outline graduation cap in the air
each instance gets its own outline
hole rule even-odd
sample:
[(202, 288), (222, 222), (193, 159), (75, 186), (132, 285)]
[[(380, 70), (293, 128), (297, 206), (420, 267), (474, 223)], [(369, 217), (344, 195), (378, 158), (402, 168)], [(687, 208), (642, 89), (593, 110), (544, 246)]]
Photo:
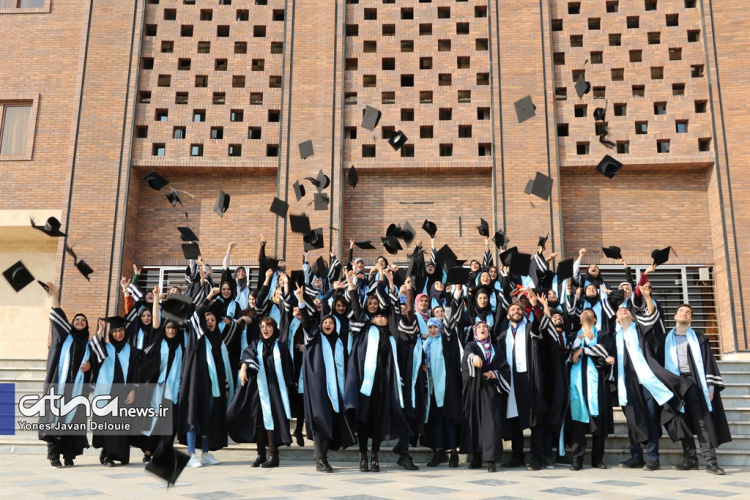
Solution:
[(193, 242), (193, 243), (182, 243), (182, 249), (185, 259), (190, 260), (195, 260), (199, 258), (201, 254), (200, 249), (198, 244)]
[(90, 281), (89, 275), (94, 272), (92, 268), (83, 260), (79, 260), (77, 256), (71, 247), (66, 246), (65, 248), (66, 252), (70, 254), (73, 257), (75, 266), (84, 277), (89, 281)]
[(499, 230), (494, 234), (493, 239), (495, 244), (498, 249), (501, 249), (506, 247), (510, 240), (504, 233), (502, 230)]
[(274, 196), (270, 210), (271, 212), (280, 217), (285, 218), (287, 214), (288, 208), (288, 203)]
[(314, 209), (317, 211), (323, 210), (327, 210), (330, 201), (328, 195), (325, 193), (314, 193)]
[(457, 257), (447, 243), (436, 252), (436, 256), (438, 260), (442, 265), (444, 270), (447, 271), (456, 266), (457, 262)]
[(596, 170), (607, 177), (611, 179), (618, 173), (622, 166), (622, 163), (607, 154), (599, 163), (596, 168)]
[(470, 277), (470, 269), (462, 266), (456, 266), (449, 269), (447, 273), (446, 285), (451, 284), (459, 284), (464, 285), (469, 281)]
[(606, 114), (606, 108), (600, 107), (595, 109), (593, 114), (595, 121), (601, 121), (605, 120)]
[(377, 125), (382, 115), (382, 113), (377, 109), (370, 106), (366, 106), (366, 107), (361, 125), (364, 128), (368, 130), (373, 131)]
[(293, 185), (293, 189), (295, 193), (296, 199), (298, 201), (300, 201), (305, 195), (305, 190), (304, 185), (302, 185), (297, 179)]
[(184, 323), (191, 312), (192, 301), (189, 296), (180, 294), (170, 294), (161, 302), (162, 310), (162, 315), (168, 320), (174, 321), (179, 324)]
[(618, 246), (610, 246), (608, 247), (602, 247), (602, 250), (606, 257), (608, 258), (617, 260), (622, 259), (621, 250)]
[(314, 155), (312, 139), (299, 143), (299, 150), (301, 159), (305, 159)]
[(571, 258), (560, 262), (558, 265), (557, 269), (558, 283), (560, 283), (564, 280), (573, 277), (574, 262), (575, 258)]
[(306, 177), (305, 179), (309, 180), (316, 188), (319, 193), (324, 189), (326, 189), (330, 184), (330, 178), (324, 174), (323, 170), (320, 170), (316, 178), (310, 177)]
[(293, 288), (291, 289), (296, 290), (297, 286), (298, 285), (304, 288), (305, 284), (305, 278), (303, 270), (295, 270), (290, 273), (290, 284)]
[(21, 260), (19, 261), (3, 272), (3, 275), (16, 292), (18, 292), (34, 281), (34, 277), (24, 265)]
[(396, 223), (391, 223), (386, 230), (386, 236), (391, 236), (396, 237), (399, 232), (401, 231), (401, 227), (400, 226), (395, 224)]
[(224, 192), (221, 188), (217, 198), (216, 203), (214, 207), (214, 211), (221, 217), (223, 218), (224, 213), (228, 210), (230, 203), (230, 195)]
[(354, 245), (361, 249), (366, 250), (373, 249), (377, 248), (373, 245), (372, 244), (372, 240), (365, 240), (363, 241), (358, 241), (354, 243)]
[(400, 129), (392, 134), (388, 140), (388, 142), (394, 150), (398, 151), (402, 146), (408, 139), (404, 133)]
[(514, 103), (518, 121), (519, 124), (535, 116), (535, 110), (536, 108), (532, 101), (531, 96), (526, 96), (519, 100)]
[(67, 234), (60, 231), (61, 223), (57, 218), (53, 217), (49, 217), (46, 222), (44, 226), (37, 225), (33, 219), (31, 219), (31, 224), (33, 228), (38, 230), (52, 237), (61, 237)]
[(328, 274), (328, 265), (324, 258), (321, 256), (312, 264), (311, 269), (312, 274), (321, 278), (326, 278)]
[(518, 276), (526, 276), (529, 274), (529, 270), (531, 259), (531, 255), (522, 253), (516, 252), (512, 253), (510, 259), (510, 266), (509, 266), (511, 274)]
[(197, 236), (190, 228), (186, 227), (176, 227), (180, 233), (181, 240), (187, 242), (195, 242), (199, 241)]
[(183, 207), (183, 204), (180, 198), (178, 192), (174, 189), (172, 187), (170, 193), (167, 194), (166, 197), (169, 201), (171, 203), (172, 207), (176, 207), (177, 203), (178, 204)]
[(534, 195), (546, 201), (550, 196), (553, 184), (553, 179), (537, 171), (535, 179), (529, 180), (524, 191), (526, 195)]
[(305, 251), (307, 251), (324, 248), (325, 244), (323, 236), (323, 228), (317, 228), (304, 235), (303, 239), (304, 243), (304, 247)]
[(112, 316), (103, 318), (101, 319), (109, 325), (109, 330), (112, 331), (122, 328), (126, 328), (127, 324), (128, 323), (126, 319), (118, 315)]
[(480, 218), (480, 225), (475, 227), (480, 235), (485, 237), (489, 237), (489, 226), (487, 221), (482, 218)]
[(189, 460), (189, 455), (174, 449), (172, 441), (162, 440), (152, 455), (150, 462), (146, 465), (145, 470), (167, 481), (167, 485), (175, 484), (178, 478), (186, 466)]
[(514, 246), (504, 251), (499, 255), (499, 259), (503, 266), (510, 266), (512, 257), (514, 254), (518, 253), (518, 249)]
[(156, 172), (154, 170), (143, 177), (142, 176), (142, 180), (145, 180), (152, 189), (156, 190), (160, 190), (164, 187), (169, 184), (168, 180)]
[(408, 221), (406, 221), (403, 228), (399, 231), (397, 237), (401, 238), (408, 245), (413, 241), (416, 235), (416, 232)]
[(393, 255), (397, 254), (399, 250), (403, 250), (402, 246), (396, 237), (391, 236), (381, 237), (381, 239), (384, 247), (388, 253)]
[(438, 228), (436, 224), (435, 223), (428, 220), (425, 220), (422, 226), (422, 229), (432, 238), (434, 238)]
[(651, 256), (655, 265), (661, 265), (667, 262), (669, 258), (671, 252), (675, 253), (675, 257), (677, 255), (672, 246), (669, 246), (661, 250), (657, 249), (652, 251)]
[(289, 214), (289, 219), (291, 227), (292, 232), (304, 234), (307, 234), (311, 232), (311, 228), (309, 219), (304, 213), (300, 215)]
[(545, 247), (549, 237), (549, 232), (546, 236), (542, 237), (541, 236), (538, 238), (538, 242), (537, 246), (540, 247), (544, 248)]
[(346, 172), (346, 176), (348, 184), (353, 188), (355, 188), (358, 183), (358, 174), (354, 166), (352, 165)]
[(576, 92), (579, 98), (581, 98), (586, 94), (590, 92), (591, 86), (590, 82), (586, 81), (583, 72), (581, 72), (576, 82), (575, 87)]

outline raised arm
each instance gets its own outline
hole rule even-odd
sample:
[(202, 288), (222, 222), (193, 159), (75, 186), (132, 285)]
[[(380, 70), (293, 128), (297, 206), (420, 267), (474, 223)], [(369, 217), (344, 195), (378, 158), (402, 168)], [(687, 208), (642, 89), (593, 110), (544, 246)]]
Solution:
[(160, 288), (157, 284), (153, 290), (154, 299), (152, 309), (152, 324), (154, 329), (158, 329), (161, 324), (161, 319), (159, 302), (160, 292)]

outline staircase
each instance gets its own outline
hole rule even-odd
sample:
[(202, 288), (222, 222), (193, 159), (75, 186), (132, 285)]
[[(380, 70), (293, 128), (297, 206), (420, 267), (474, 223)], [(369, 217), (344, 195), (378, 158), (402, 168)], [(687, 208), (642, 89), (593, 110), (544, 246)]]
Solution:
[[(719, 365), (725, 385), (722, 398), (732, 434), (733, 441), (722, 446), (718, 451), (720, 465), (750, 465), (750, 361), (720, 361)], [(45, 371), (45, 360), (6, 360), (0, 361), (0, 384), (15, 383), (16, 404), (22, 394), (41, 394)], [(31, 454), (46, 455), (46, 443), (38, 440), (36, 432), (16, 430), (15, 436), (0, 436), (0, 454)], [(619, 408), (615, 408), (615, 434), (608, 437), (606, 444), (605, 462), (612, 464), (628, 458), (630, 448), (624, 416)], [(218, 458), (228, 460), (251, 460), (255, 455), (255, 444), (236, 444), (218, 452)], [(663, 437), (660, 444), (661, 461), (663, 465), (675, 464), (682, 459), (681, 443), (674, 443), (667, 437)], [(293, 446), (280, 449), (281, 459), (310, 461), (313, 457), (312, 441), (306, 440), (304, 447)], [(347, 450), (329, 453), (329, 458), (335, 461), (358, 462), (358, 450), (354, 447)], [(417, 447), (410, 452), (417, 463), (429, 461), (432, 453), (429, 449)], [(386, 460), (394, 443), (383, 443), (382, 459)], [(85, 450), (85, 455), (98, 456), (98, 450), (91, 448)], [(133, 449), (132, 460), (137, 461), (139, 450)], [(506, 449), (510, 450), (510, 443), (505, 443)]]

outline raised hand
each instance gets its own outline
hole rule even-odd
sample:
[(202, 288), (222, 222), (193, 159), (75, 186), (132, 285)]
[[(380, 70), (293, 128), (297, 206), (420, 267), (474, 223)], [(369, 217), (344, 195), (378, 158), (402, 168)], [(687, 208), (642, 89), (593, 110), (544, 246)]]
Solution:
[(123, 292), (125, 292), (131, 283), (131, 281), (130, 279), (123, 276), (121, 279), (120, 283), (121, 289), (122, 287)]
[(133, 267), (133, 270), (134, 274), (139, 275), (141, 274), (141, 269), (134, 263), (132, 267)]
[(211, 290), (211, 291), (208, 296), (209, 300), (210, 299), (216, 296), (220, 293), (220, 288), (218, 287), (213, 287)]
[(296, 285), (296, 289), (293, 294), (297, 297), (299, 304), (300, 302), (301, 304), (304, 299), (304, 287), (303, 287), (297, 283)]
[(238, 244), (234, 241), (231, 241), (228, 246), (227, 253), (231, 253), (231, 252), (237, 245)]

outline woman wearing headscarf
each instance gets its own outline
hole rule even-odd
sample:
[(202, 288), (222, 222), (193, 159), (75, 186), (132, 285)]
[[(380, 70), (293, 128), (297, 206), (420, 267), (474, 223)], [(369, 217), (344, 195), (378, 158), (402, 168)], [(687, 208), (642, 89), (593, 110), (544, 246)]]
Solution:
[[(89, 325), (86, 316), (81, 313), (76, 314), (70, 323), (60, 306), (59, 297), (59, 289), (53, 282), (48, 282), (47, 286), (52, 299), (52, 307), (50, 313), (50, 340), (43, 391), (46, 395), (53, 387), (56, 394), (64, 394), (67, 401), (78, 395), (88, 397), (91, 372), (89, 339), (93, 334), (89, 334)], [(49, 431), (39, 430), (39, 439), (47, 442), (47, 458), (53, 467), (63, 467), (59, 457), (62, 455), (65, 467), (72, 467), (77, 456), (83, 454), (83, 450), (89, 446), (85, 431), (75, 434), (56, 435)], [(86, 425), (85, 411), (77, 407), (74, 411), (61, 419), (66, 423)], [(57, 419), (48, 408), (45, 417), (40, 417), (39, 424), (54, 424)]]
[[(258, 311), (261, 316), (268, 316), (274, 319), (277, 325), (280, 324), (282, 313), (280, 300), (281, 298), (281, 290), (276, 285), (273, 292), (269, 292), (271, 284), (273, 280), (277, 280), (274, 270), (269, 268), (265, 273), (265, 279), (258, 293), (256, 304)], [(277, 281), (273, 284), (277, 285)], [(271, 294), (269, 299), (269, 293)]]

